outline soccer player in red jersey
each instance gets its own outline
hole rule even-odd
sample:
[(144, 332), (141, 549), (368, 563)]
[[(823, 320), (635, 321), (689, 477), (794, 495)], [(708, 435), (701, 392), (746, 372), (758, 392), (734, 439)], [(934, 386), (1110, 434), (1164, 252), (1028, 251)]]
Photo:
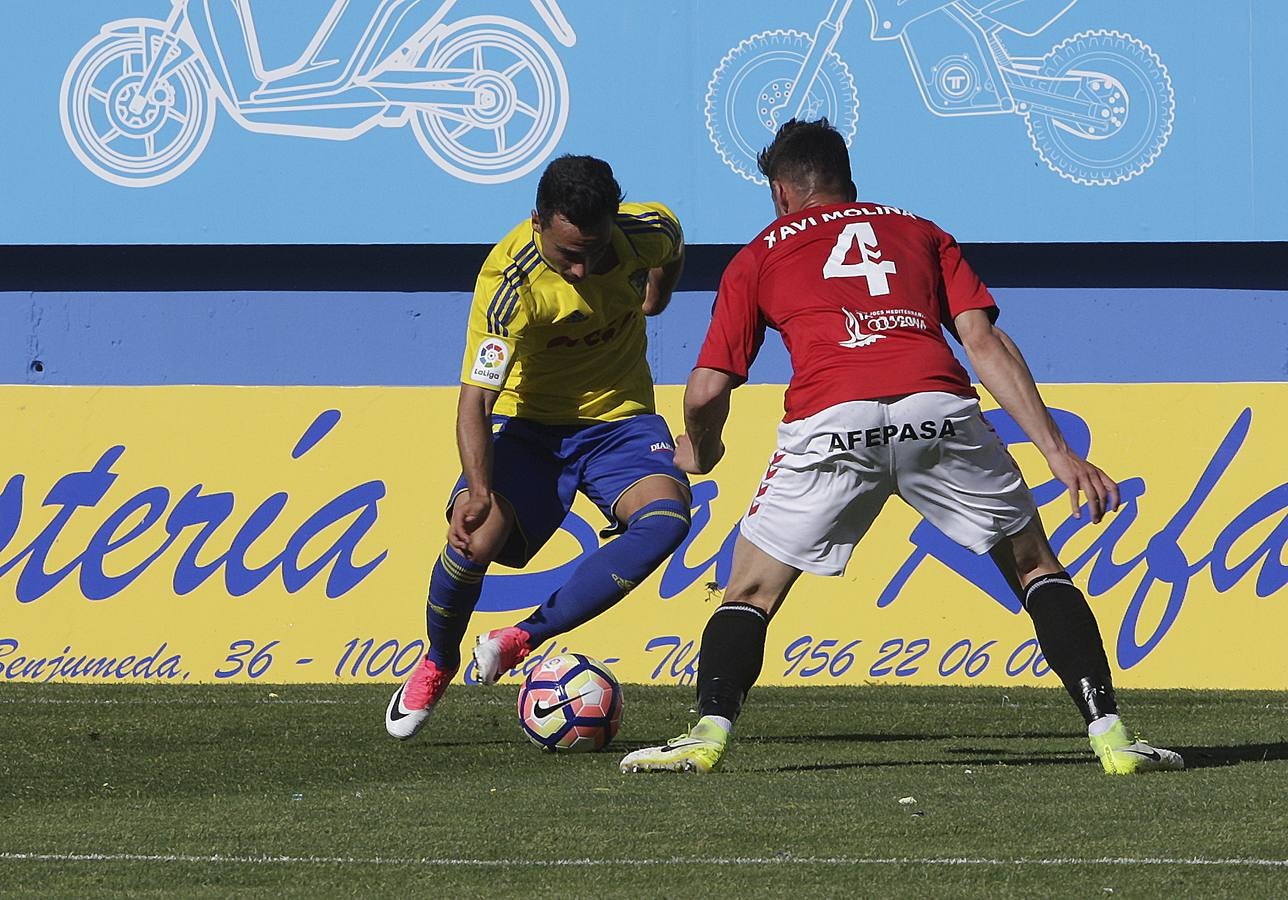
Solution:
[(723, 275), (706, 338), (687, 384), (684, 406), (686, 433), (677, 440), (676, 463), (690, 474), (706, 474), (720, 461), (731, 391), (745, 380), (768, 326), (780, 332), (793, 364), (775, 454), (739, 529), (726, 596), (703, 630), (698, 679), (699, 724), (666, 745), (632, 752), (621, 761), (623, 771), (709, 771), (719, 763), (735, 718), (761, 669), (767, 625), (802, 572), (838, 576), (889, 496), (896, 493), (956, 543), (994, 559), (1033, 620), (1043, 655), (1082, 712), (1093, 749), (1111, 775), (1184, 767), (1180, 755), (1131, 738), (1118, 716), (1108, 662), (1093, 612), (1050, 548), (1027, 484), (1001, 441), (981, 414), (977, 393), (944, 337), (945, 329), (960, 341), (983, 385), (1023, 429), (1069, 492), (1075, 518), (1083, 495), (1093, 523), (1118, 506), (1117, 483), (1065, 444), (1014, 341), (994, 325), (998, 312), (994, 299), (964, 259), (955, 240), (932, 222), (895, 207), (856, 201), (847, 147), (828, 122), (786, 122), (758, 159), (779, 217), (735, 257)]

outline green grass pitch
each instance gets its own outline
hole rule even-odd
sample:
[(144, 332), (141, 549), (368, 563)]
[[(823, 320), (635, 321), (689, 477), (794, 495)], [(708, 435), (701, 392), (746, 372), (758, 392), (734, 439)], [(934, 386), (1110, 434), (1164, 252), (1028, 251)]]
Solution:
[(1288, 897), (1288, 692), (1124, 692), (1128, 726), (1186, 755), (1189, 771), (1128, 778), (1106, 777), (1088, 751), (1073, 707), (1058, 689), (876, 687), (755, 689), (720, 774), (621, 776), (616, 767), (621, 752), (675, 735), (692, 719), (690, 689), (626, 685), (626, 720), (616, 742), (604, 754), (544, 755), (521, 737), (514, 712), (516, 688), (453, 688), (421, 736), (403, 744), (385, 737), (381, 717), (391, 686), (107, 686), (11, 685), (0, 688), (0, 896), (423, 896), (698, 897), (709, 896)]

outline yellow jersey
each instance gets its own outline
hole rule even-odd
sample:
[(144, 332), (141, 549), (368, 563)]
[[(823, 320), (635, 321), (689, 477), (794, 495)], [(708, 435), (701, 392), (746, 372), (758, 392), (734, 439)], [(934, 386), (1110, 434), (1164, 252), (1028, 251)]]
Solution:
[(519, 224), (492, 249), (478, 276), (471, 308), (461, 382), (499, 391), (494, 412), (550, 424), (570, 424), (609, 421), (655, 411), (652, 376), (646, 359), (647, 339), (642, 307), (648, 271), (675, 259), (683, 245), (682, 231), (675, 215), (661, 203), (623, 203), (615, 218), (610, 242), (619, 262), (609, 273), (592, 274), (572, 285), (544, 263), (530, 220)]

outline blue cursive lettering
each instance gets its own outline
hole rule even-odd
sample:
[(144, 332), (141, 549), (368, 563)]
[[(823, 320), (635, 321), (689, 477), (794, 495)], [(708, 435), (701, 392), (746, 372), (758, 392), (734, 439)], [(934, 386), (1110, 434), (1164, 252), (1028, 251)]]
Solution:
[[(386, 490), (383, 481), (373, 480), (348, 489), (307, 517), (278, 552), (258, 546), (288, 508), (290, 496), (280, 491), (263, 500), (236, 530), (224, 553), (210, 547), (217, 529), (232, 517), (236, 504), (234, 495), (227, 492), (204, 493), (200, 483), (187, 491), (165, 515), (173, 493), (160, 485), (142, 490), (106, 515), (81, 552), (58, 565), (49, 559), (66, 526), (78, 510), (97, 508), (119, 476), (112, 468), (123, 459), (127, 447), (118, 444), (105, 451), (88, 471), (73, 472), (58, 478), (42, 504), (58, 508), (41, 532), (24, 548), (0, 564), (0, 577), (19, 568), (15, 594), (21, 604), (41, 599), (79, 567), (80, 590), (85, 598), (98, 601), (120, 594), (187, 532), (192, 535), (175, 565), (172, 584), (178, 596), (192, 592), (222, 567), (226, 589), (233, 596), (242, 596), (254, 590), (280, 569), (283, 586), (289, 593), (297, 593), (327, 569), (326, 593), (331, 599), (349, 592), (386, 559), (386, 549), (361, 562), (355, 560), (361, 543), (375, 526)], [(24, 476), (16, 473), (0, 493), (0, 554), (10, 543), (22, 524)], [(105, 562), (108, 554), (152, 536), (163, 517), (165, 535), (154, 550), (125, 572), (109, 576)], [(292, 450), (292, 458), (301, 458), (333, 431), (340, 420), (339, 410), (326, 410), (316, 416)], [(328, 545), (309, 560), (303, 558), (309, 545), (347, 521), (347, 525)]]

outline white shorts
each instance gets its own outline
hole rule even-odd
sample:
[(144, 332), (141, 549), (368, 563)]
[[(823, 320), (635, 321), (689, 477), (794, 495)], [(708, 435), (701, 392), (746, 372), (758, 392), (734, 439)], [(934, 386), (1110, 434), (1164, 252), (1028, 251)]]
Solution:
[(782, 563), (819, 575), (841, 575), (857, 543), (863, 537), (892, 493), (898, 495), (954, 542), (982, 555), (1005, 537), (1019, 533), (1037, 513), (1033, 498), (1016, 464), (980, 411), (978, 401), (940, 392), (923, 392), (894, 400), (852, 401), (833, 406), (808, 418), (779, 425), (777, 449), (739, 530), (748, 540)]

